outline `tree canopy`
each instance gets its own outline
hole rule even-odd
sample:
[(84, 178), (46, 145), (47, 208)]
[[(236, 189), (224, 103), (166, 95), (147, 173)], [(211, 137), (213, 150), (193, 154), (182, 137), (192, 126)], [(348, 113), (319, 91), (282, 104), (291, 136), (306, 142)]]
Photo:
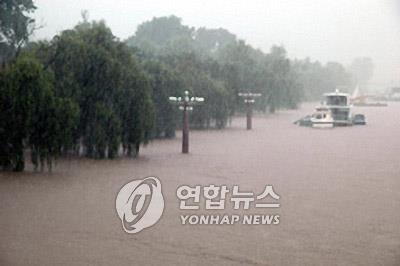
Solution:
[(30, 15), (36, 8), (32, 0), (2, 0), (0, 3), (0, 65), (4, 64), (16, 55), (27, 41), (33, 30), (35, 20)]

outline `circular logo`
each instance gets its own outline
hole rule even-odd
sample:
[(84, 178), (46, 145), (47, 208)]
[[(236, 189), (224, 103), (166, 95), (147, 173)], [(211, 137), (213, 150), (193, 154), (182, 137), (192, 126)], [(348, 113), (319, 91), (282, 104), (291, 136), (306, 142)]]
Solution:
[(123, 229), (128, 233), (137, 233), (144, 229), (153, 225), (160, 219), (164, 209), (164, 200), (161, 189), (161, 184), (158, 178), (154, 177), (148, 177), (142, 180), (135, 180), (128, 183), (121, 188), (116, 199), (116, 208), (118, 215), (122, 222)]

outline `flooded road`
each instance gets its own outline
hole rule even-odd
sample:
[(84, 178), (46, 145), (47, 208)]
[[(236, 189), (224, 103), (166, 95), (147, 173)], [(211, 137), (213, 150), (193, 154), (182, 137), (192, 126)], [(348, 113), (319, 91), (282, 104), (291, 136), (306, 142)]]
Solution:
[[(119, 159), (114, 161), (74, 160), (59, 161), (52, 174), (28, 171), (20, 174), (0, 173), (0, 265), (250, 265), (400, 265), (400, 104), (390, 103), (389, 107), (360, 107), (355, 111), (366, 114), (368, 125), (329, 129), (314, 129), (295, 126), (293, 121), (311, 112), (314, 106), (306, 103), (300, 110), (284, 111), (268, 116), (258, 115), (253, 119), (253, 131), (245, 131), (245, 117), (234, 118), (231, 126), (225, 130), (195, 131), (190, 134), (190, 155), (180, 155), (180, 136), (172, 140), (155, 141), (143, 148), (139, 159)], [(273, 225), (182, 225), (179, 216), (184, 213), (180, 209), (175, 189), (183, 185), (240, 185), (240, 189), (260, 193), (266, 184), (271, 184), (280, 196), (280, 208), (266, 213), (280, 215), (280, 224)], [(162, 181), (165, 206), (163, 216), (157, 224), (135, 235), (125, 234), (115, 210), (115, 198), (120, 188), (128, 181), (155, 175)], [(230, 208), (223, 213), (234, 213)]]

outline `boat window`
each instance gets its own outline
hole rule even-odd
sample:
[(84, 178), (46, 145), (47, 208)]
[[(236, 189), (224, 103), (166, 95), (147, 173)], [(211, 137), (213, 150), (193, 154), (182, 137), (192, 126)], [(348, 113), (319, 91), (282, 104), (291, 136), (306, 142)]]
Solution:
[(335, 108), (330, 111), (332, 111), (332, 115), (335, 120), (348, 120), (350, 114), (348, 109), (341, 109)]
[(347, 104), (347, 97), (345, 96), (328, 96), (327, 99), (327, 104), (329, 105), (346, 106)]

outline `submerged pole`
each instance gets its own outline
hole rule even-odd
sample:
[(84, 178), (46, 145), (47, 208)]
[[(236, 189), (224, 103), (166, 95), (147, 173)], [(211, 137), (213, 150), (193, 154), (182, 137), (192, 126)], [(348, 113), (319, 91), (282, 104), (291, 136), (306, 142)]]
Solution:
[(255, 102), (255, 98), (259, 97), (262, 95), (259, 93), (254, 93), (249, 92), (245, 93), (239, 93), (238, 96), (242, 97), (246, 106), (246, 126), (247, 130), (251, 130), (252, 128), (252, 120), (253, 110), (253, 106)]
[(202, 97), (189, 97), (189, 91), (185, 91), (183, 97), (172, 97), (174, 96), (169, 97), (170, 102), (171, 102), (179, 106), (179, 109), (183, 111), (182, 130), (182, 153), (185, 154), (189, 153), (189, 111), (193, 110), (193, 106), (204, 102), (204, 98)]
[(246, 102), (247, 108), (247, 130), (251, 130), (252, 128), (252, 105), (248, 102), (247, 104)]
[(182, 135), (182, 153), (187, 154), (185, 153), (189, 153), (189, 116), (187, 108), (187, 106), (184, 106), (183, 114), (183, 118)]

